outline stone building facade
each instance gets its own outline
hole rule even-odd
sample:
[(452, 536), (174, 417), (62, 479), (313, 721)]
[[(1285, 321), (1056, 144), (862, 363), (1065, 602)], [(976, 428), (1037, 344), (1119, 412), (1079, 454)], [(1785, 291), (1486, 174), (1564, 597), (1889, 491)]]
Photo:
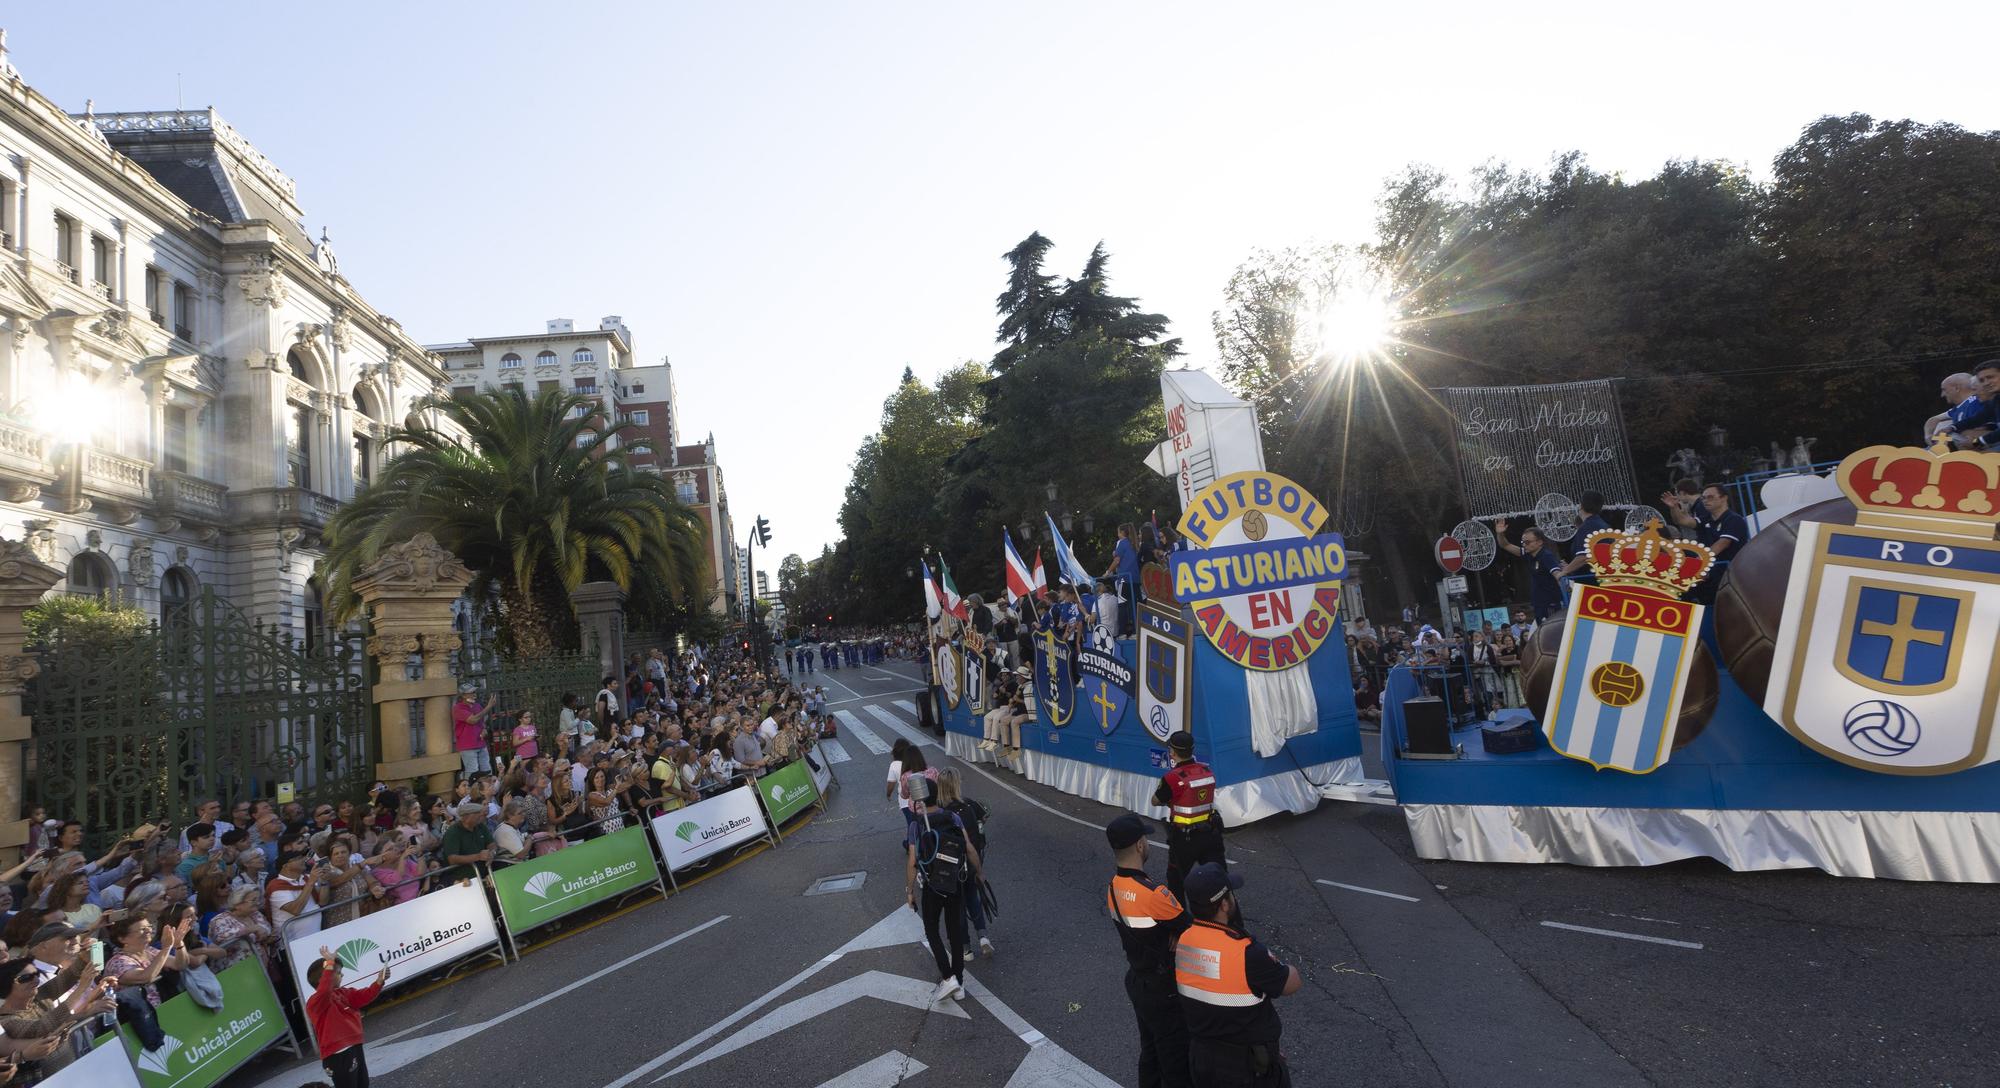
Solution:
[(25, 83), (0, 48), (0, 465), (0, 533), (65, 572), (57, 591), (114, 595), (155, 614), (168, 613), (211, 586), (248, 613), (306, 640), (320, 623), (314, 573), (328, 516), (392, 451), (383, 446), (389, 427), (450, 387), (440, 360), (366, 302), (343, 275), (324, 231), (316, 241), (307, 233), (294, 182), (211, 109), (69, 115)]

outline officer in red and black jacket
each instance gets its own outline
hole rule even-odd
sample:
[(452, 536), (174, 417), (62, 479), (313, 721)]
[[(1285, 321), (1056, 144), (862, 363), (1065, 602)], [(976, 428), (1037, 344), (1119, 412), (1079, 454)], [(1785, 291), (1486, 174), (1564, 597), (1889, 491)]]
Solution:
[(1124, 984), (1138, 1021), (1140, 1041), (1138, 1085), (1142, 1088), (1190, 1088), (1188, 1037), (1174, 976), (1174, 941), (1192, 922), (1190, 915), (1170, 892), (1149, 877), (1144, 867), (1148, 852), (1147, 823), (1129, 812), (1110, 821), (1105, 831), (1116, 858), (1116, 870), (1107, 891), (1106, 905), (1116, 927), (1129, 965)]
[(1225, 866), (1222, 824), (1214, 809), (1215, 777), (1211, 768), (1193, 758), (1194, 743), (1191, 734), (1184, 730), (1171, 734), (1168, 745), (1176, 765), (1164, 775), (1152, 798), (1155, 804), (1169, 807), (1167, 885), (1177, 899), (1182, 898), (1184, 877), (1196, 865), (1210, 862)]

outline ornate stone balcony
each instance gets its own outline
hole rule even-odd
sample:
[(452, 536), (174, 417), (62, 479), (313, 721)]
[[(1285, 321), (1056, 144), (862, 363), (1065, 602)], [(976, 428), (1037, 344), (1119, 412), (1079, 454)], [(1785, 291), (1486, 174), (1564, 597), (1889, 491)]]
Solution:
[(227, 492), (227, 503), (231, 519), (240, 525), (248, 527), (296, 527), (316, 533), (324, 527), (338, 506), (336, 500), (308, 489), (296, 487), (281, 487), (234, 491)]
[(160, 516), (180, 522), (216, 524), (224, 520), (228, 512), (227, 489), (220, 485), (185, 473), (160, 469), (153, 474), (154, 506)]
[(151, 478), (153, 469), (149, 462), (89, 446), (66, 445), (59, 451), (54, 488), (62, 508), (71, 514), (94, 509), (118, 524), (129, 524), (153, 499)]
[(50, 439), (45, 433), (16, 422), (0, 419), (0, 499), (13, 502), (29, 502), (38, 497), (41, 490), (55, 481), (56, 469), (49, 457)]

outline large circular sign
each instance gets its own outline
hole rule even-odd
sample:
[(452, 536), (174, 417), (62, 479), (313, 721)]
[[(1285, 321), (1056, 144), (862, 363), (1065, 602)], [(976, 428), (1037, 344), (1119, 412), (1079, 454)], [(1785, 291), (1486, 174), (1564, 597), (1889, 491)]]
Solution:
[(1497, 545), (1492, 531), (1482, 522), (1475, 520), (1465, 520), (1454, 527), (1450, 535), (1459, 542), (1463, 551), (1465, 569), (1476, 572), (1488, 569), (1496, 555)]
[(1461, 543), (1453, 536), (1447, 535), (1438, 539), (1434, 546), (1434, 555), (1441, 568), (1448, 574), (1457, 574), (1464, 565), (1464, 552)]
[(1172, 554), (1175, 597), (1191, 606), (1194, 619), (1217, 650), (1246, 669), (1275, 672), (1303, 663), (1338, 626), (1336, 616), (1346, 561), (1343, 539), (1336, 533), (1314, 535), (1327, 518), (1326, 509), (1301, 486), (1277, 474), (1253, 471), (1234, 474), (1216, 481), (1193, 497), (1178, 526), (1190, 549)]
[(1623, 521), (1626, 531), (1639, 531), (1656, 522), (1664, 527), (1670, 524), (1658, 510), (1646, 505), (1634, 505), (1626, 511)]

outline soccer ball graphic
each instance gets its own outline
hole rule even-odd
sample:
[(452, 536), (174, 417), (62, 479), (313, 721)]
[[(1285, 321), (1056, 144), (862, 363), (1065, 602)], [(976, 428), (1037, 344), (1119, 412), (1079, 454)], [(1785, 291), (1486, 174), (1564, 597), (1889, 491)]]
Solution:
[(1607, 705), (1616, 708), (1627, 707), (1638, 701), (1646, 687), (1643, 677), (1635, 667), (1626, 662), (1612, 661), (1601, 665), (1593, 671), (1589, 679), (1592, 694)]
[(1917, 745), (1921, 736), (1921, 723), (1908, 708), (1887, 700), (1874, 700), (1858, 704), (1849, 710), (1843, 721), (1843, 730), (1850, 743), (1859, 751), (1876, 757), (1892, 757), (1907, 754)]

